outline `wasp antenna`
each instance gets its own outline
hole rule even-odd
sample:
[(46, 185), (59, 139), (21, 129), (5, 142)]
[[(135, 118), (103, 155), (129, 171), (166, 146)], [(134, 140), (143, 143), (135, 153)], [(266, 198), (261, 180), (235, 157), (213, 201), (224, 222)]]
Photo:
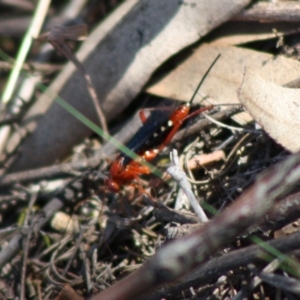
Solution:
[(202, 78), (195, 91), (189, 103), (191, 104), (196, 96), (198, 92), (204, 81), (215, 64), (220, 57), (221, 56), (221, 52), (215, 59), (206, 72)]

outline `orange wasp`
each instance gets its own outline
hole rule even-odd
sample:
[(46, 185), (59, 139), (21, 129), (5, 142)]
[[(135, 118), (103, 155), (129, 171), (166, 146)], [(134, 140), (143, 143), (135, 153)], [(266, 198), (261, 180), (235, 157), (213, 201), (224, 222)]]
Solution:
[(210, 71), (221, 55), (219, 54), (206, 72), (196, 89), (191, 99), (188, 103), (183, 104), (173, 111), (170, 116), (166, 119), (148, 122), (143, 112), (140, 113), (140, 117), (143, 123), (143, 125), (137, 132), (126, 146), (132, 151), (138, 155), (138, 159), (133, 159), (122, 152), (117, 156), (116, 160), (111, 163), (109, 174), (110, 172), (109, 178), (105, 179), (105, 184), (111, 192), (120, 192), (121, 186), (130, 184), (138, 179), (140, 175), (146, 174), (150, 174), (151, 170), (147, 166), (143, 164), (143, 161), (149, 162), (153, 160), (164, 147), (170, 142), (185, 120), (195, 115), (205, 111), (210, 110), (214, 107), (213, 105), (207, 106), (190, 113), (190, 107), (202, 84)]

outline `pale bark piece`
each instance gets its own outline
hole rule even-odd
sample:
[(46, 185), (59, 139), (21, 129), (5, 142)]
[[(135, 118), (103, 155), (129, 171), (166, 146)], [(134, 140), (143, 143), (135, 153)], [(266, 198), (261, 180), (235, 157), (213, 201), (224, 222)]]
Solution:
[(202, 154), (196, 155), (189, 160), (187, 164), (187, 168), (190, 170), (194, 170), (198, 169), (203, 168), (203, 167), (221, 160), (224, 160), (225, 162), (226, 157), (225, 152), (222, 150), (217, 150), (213, 152), (208, 154)]
[(283, 21), (288, 22), (299, 22), (300, 4), (296, 1), (273, 1), (265, 2), (261, 1), (253, 5), (249, 8), (238, 15), (235, 19), (250, 21), (273, 22)]
[[(249, 4), (250, 0), (210, 0), (186, 1), (182, 2), (177, 0), (160, 1), (148, 0), (127, 0), (94, 30), (82, 46), (78, 54), (79, 59), (84, 62), (85, 68), (91, 76), (99, 96), (102, 107), (107, 119), (110, 120), (123, 110), (142, 88), (155, 70), (167, 59), (185, 47), (197, 41), (204, 35), (236, 14)], [(21, 149), (21, 157), (17, 160), (12, 168), (13, 171), (48, 165), (66, 156), (74, 145), (90, 134), (89, 130), (46, 96), (42, 95), (34, 107), (28, 112), (23, 125), (23, 136), (28, 131), (33, 133), (24, 142)], [(68, 64), (52, 84), (50, 88), (93, 121), (96, 121), (96, 115), (83, 80), (74, 69), (73, 65)], [(20, 134), (16, 133), (12, 138), (8, 147), (9, 151), (17, 146)], [(42, 116), (37, 125), (37, 118)]]
[[(240, 104), (239, 100), (237, 96), (237, 90), (240, 86), (243, 78), (244, 70), (246, 66), (252, 66), (256, 68), (258, 73), (267, 79), (271, 80), (280, 85), (282, 85), (299, 78), (300, 63), (292, 59), (281, 57), (275, 57), (269, 54), (247, 49), (230, 46), (214, 46), (210, 44), (204, 44), (194, 50), (191, 56), (187, 58), (184, 62), (163, 78), (149, 87), (146, 91), (152, 94), (179, 100), (184, 101), (189, 101), (200, 80), (216, 56), (221, 52), (221, 57), (211, 71), (202, 86), (194, 102), (201, 101), (204, 97), (209, 97), (208, 101), (201, 102), (204, 104)], [(240, 124), (243, 125), (249, 122), (249, 116), (244, 113), (234, 116), (234, 120)], [(227, 105), (222, 108), (228, 108)]]
[(271, 137), (288, 150), (292, 152), (298, 152), (300, 149), (300, 90), (281, 87), (271, 81), (266, 80), (259, 76), (257, 70), (252, 68), (246, 68), (243, 82), (238, 92), (238, 96), (241, 102), (254, 118)]

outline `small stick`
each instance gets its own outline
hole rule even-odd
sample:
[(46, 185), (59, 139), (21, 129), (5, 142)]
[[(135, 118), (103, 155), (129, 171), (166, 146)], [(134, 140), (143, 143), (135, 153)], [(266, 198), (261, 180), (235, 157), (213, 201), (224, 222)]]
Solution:
[(100, 105), (100, 102), (98, 98), (92, 82), (91, 78), (80, 61), (78, 59), (73, 53), (71, 48), (67, 42), (67, 40), (81, 40), (85, 38), (87, 32), (87, 28), (85, 24), (80, 25), (67, 27), (55, 26), (50, 32), (43, 35), (38, 39), (41, 40), (47, 39), (50, 44), (58, 51), (71, 61), (72, 61), (85, 80), (87, 85), (87, 89), (93, 102), (95, 109), (99, 119), (100, 124), (103, 130), (108, 134), (108, 129), (105, 116)]
[(187, 179), (185, 172), (180, 168), (178, 153), (176, 149), (173, 149), (171, 153), (170, 152), (170, 157), (172, 164), (167, 170), (167, 171), (175, 180), (179, 185), (180, 187), (184, 192), (189, 200), (192, 207), (202, 223), (207, 222), (208, 222), (208, 219), (205, 213), (202, 208), (199, 204), (196, 198), (191, 189), (191, 185)]

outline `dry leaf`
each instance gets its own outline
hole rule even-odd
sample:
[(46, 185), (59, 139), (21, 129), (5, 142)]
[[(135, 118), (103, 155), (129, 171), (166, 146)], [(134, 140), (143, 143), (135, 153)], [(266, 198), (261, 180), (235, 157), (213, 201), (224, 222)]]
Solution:
[[(282, 36), (286, 37), (289, 35), (299, 33), (298, 25), (296, 28), (294, 23), (285, 22), (273, 24), (275, 23), (245, 22), (241, 21), (232, 21), (227, 23), (215, 30), (210, 36), (210, 43), (215, 46), (228, 46), (239, 45), (254, 42), (267, 40), (276, 38), (278, 40), (278, 36)], [(274, 29), (276, 30), (276, 34), (274, 33)]]
[[(148, 88), (147, 92), (164, 97), (186, 101), (190, 99), (197, 85), (213, 60), (220, 53), (222, 54), (219, 60), (209, 74), (202, 86), (198, 96), (194, 102), (202, 100), (204, 96), (209, 96), (209, 102), (213, 104), (235, 103), (240, 104), (236, 92), (241, 84), (245, 67), (250, 65), (256, 68), (263, 77), (281, 85), (291, 81), (299, 77), (300, 62), (282, 57), (275, 57), (269, 54), (243, 48), (231, 47), (213, 46), (209, 44), (205, 44), (197, 48), (191, 56), (175, 69), (158, 82)], [(249, 118), (243, 114), (235, 117), (235, 121), (239, 122), (242, 125), (249, 121)]]
[(274, 57), (273, 55), (252, 50), (235, 47), (216, 47), (205, 43), (195, 50), (193, 54), (180, 65), (158, 82), (150, 86), (146, 92), (164, 97), (185, 101), (189, 101), (197, 85), (211, 63), (220, 52), (221, 57), (211, 71), (202, 86), (198, 96), (196, 97), (195, 102), (202, 100), (204, 96), (210, 96), (210, 100), (213, 104), (232, 103), (239, 103), (236, 92), (242, 82), (245, 67), (250, 65), (257, 69), (257, 72), (265, 78), (271, 80), (280, 85), (285, 84), (299, 77), (300, 63), (292, 59), (288, 59), (283, 57)]
[[(198, 40), (214, 28), (229, 19), (249, 4), (250, 0), (217, 0), (187, 1), (181, 2), (177, 0), (161, 1), (139, 0), (127, 0), (117, 9), (87, 38), (78, 54), (78, 58), (83, 60), (86, 70), (91, 76), (96, 88), (106, 118), (110, 120), (123, 110), (142, 88), (155, 70), (167, 59), (182, 49)], [(22, 157), (18, 159), (12, 169), (13, 171), (52, 164), (57, 160), (65, 157), (73, 146), (89, 135), (91, 131), (47, 97), (43, 95), (25, 117), (22, 133), (33, 132), (24, 142), (22, 148)], [(96, 121), (96, 115), (85, 85), (81, 77), (75, 71), (72, 64), (68, 64), (50, 87), (52, 91), (56, 92), (91, 120)], [(20, 135), (18, 131), (10, 141), (9, 149), (17, 146)], [(42, 117), (37, 124), (38, 117)]]
[(292, 152), (296, 152), (300, 150), (300, 89), (294, 89), (284, 88), (262, 78), (254, 68), (247, 68), (245, 72), (244, 80), (238, 92), (238, 96), (241, 102), (255, 119), (274, 140)]

